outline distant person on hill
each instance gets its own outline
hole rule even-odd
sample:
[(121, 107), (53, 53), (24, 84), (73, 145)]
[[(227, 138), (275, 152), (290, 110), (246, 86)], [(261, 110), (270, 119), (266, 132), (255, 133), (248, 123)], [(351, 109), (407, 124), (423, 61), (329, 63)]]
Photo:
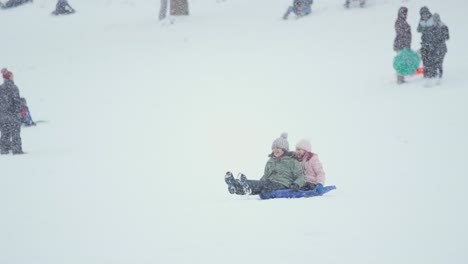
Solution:
[(62, 15), (71, 14), (75, 13), (75, 11), (70, 5), (67, 0), (58, 0), (55, 11), (52, 12), (52, 14), (57, 15)]
[[(351, 1), (356, 1), (354, 0), (346, 0), (344, 5), (346, 8), (350, 8)], [(366, 2), (366, 0), (357, 0), (361, 3), (359, 3), (361, 8), (365, 6)]]
[(296, 151), (294, 155), (295, 159), (303, 166), (305, 178), (307, 183), (302, 189), (307, 190), (316, 189), (320, 194), (323, 190), (323, 187), (325, 183), (325, 173), (323, 169), (322, 165), (317, 154), (312, 152), (311, 151), (311, 144), (309, 140), (303, 139), (296, 144)]
[(434, 20), (434, 36), (435, 58), (435, 63), (436, 77), (442, 78), (443, 74), (443, 64), (444, 58), (447, 52), (447, 48), (446, 41), (449, 40), (449, 30), (447, 26), (440, 20), (440, 15), (435, 12), (433, 16)]
[(279, 138), (275, 139), (272, 145), (272, 152), (269, 156), (269, 159), (265, 165), (264, 174), (260, 180), (249, 180), (241, 173), (239, 179), (235, 179), (232, 173), (228, 171), (225, 176), (225, 180), (228, 186), (228, 189), (231, 194), (246, 195), (255, 195), (265, 193), (269, 193), (275, 190), (291, 189), (293, 191), (297, 191), (306, 184), (302, 165), (292, 157), (292, 153), (289, 150), (289, 144), (287, 140), (287, 133), (283, 133)]
[(311, 5), (313, 4), (313, 0), (294, 0), (293, 2), (293, 6), (290, 6), (287, 10), (283, 17), (284, 20), (288, 19), (290, 13), (294, 13), (297, 17), (301, 17), (309, 15), (311, 12)]
[(9, 154), (10, 150), (11, 150), (13, 154), (23, 154), (21, 138), (20, 134), (21, 128), (20, 114), (21, 106), (21, 101), (18, 88), (13, 81), (13, 73), (5, 68), (0, 71), (5, 82), (0, 87), (0, 130), (1, 134), (0, 141), (0, 154)]
[(20, 98), (21, 100), (21, 105), (20, 116), (21, 124), (25, 126), (35, 126), (36, 124), (33, 120), (31, 115), (25, 98)]
[[(411, 50), (411, 44), (412, 38), (411, 27), (408, 23), (407, 20), (408, 8), (404, 7), (400, 7), (398, 11), (398, 15), (395, 24), (396, 37), (395, 38), (393, 48), (395, 52), (399, 52), (404, 49)], [(403, 75), (397, 75), (397, 84), (401, 84), (405, 82)]]
[(0, 3), (0, 7), (3, 9), (5, 9), (19, 6), (29, 2), (33, 3), (33, 0), (10, 0), (5, 3)]

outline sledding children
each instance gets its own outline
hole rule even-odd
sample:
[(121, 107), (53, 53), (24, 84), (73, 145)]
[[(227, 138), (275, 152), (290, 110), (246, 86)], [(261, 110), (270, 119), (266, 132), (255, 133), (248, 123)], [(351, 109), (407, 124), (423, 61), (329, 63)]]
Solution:
[(287, 140), (287, 134), (283, 133), (279, 138), (275, 139), (272, 145), (272, 152), (269, 156), (270, 158), (266, 164), (263, 177), (259, 180), (247, 180), (246, 176), (242, 174), (239, 179), (234, 179), (232, 172), (227, 172), (225, 176), (225, 180), (228, 185), (229, 192), (233, 194), (246, 195), (254, 195), (271, 192), (275, 190), (286, 189), (297, 191), (306, 184), (306, 183), (302, 166), (298, 161), (294, 159), (289, 151), (289, 144)]
[(322, 192), (325, 181), (325, 173), (322, 166), (317, 154), (311, 152), (311, 144), (309, 140), (303, 139), (296, 144), (296, 148), (295, 157), (301, 164), (303, 166), (305, 178), (307, 182), (306, 189), (316, 189), (320, 193)]
[(287, 20), (290, 14), (290, 13), (294, 13), (297, 17), (302, 17), (310, 14), (311, 12), (311, 5), (313, 4), (313, 0), (294, 0), (293, 2), (293, 6), (290, 6), (287, 10), (283, 17), (283, 19)]
[[(356, 1), (354, 0), (346, 0), (344, 6), (347, 8), (351, 7), (350, 6), (351, 1)], [(361, 3), (359, 3), (360, 5), (360, 7), (364, 7), (366, 3), (366, 0), (357, 0)]]
[(435, 12), (433, 16), (434, 22), (434, 38), (435, 54), (435, 63), (436, 77), (442, 78), (443, 74), (443, 63), (445, 55), (447, 52), (447, 48), (446, 41), (449, 40), (449, 30), (447, 26), (440, 20), (440, 15)]
[(70, 5), (67, 0), (58, 0), (55, 11), (54, 11), (51, 13), (55, 15), (59, 15), (70, 14), (75, 13), (75, 11)]
[[(393, 47), (395, 52), (399, 52), (404, 49), (411, 50), (411, 44), (412, 38), (411, 27), (408, 23), (407, 20), (408, 8), (404, 7), (400, 7), (398, 11), (398, 15), (395, 24), (396, 37), (395, 38)], [(397, 75), (397, 84), (401, 84), (405, 82), (403, 75)]]
[(10, 150), (11, 150), (13, 154), (23, 154), (21, 138), (20, 134), (21, 128), (21, 124), (19, 114), (21, 107), (21, 102), (18, 87), (14, 84), (12, 72), (5, 68), (1, 70), (4, 82), (0, 87), (0, 130), (1, 134), (0, 143), (0, 154), (9, 154)]
[(31, 115), (25, 98), (20, 98), (21, 100), (21, 105), (20, 116), (21, 124), (27, 126), (34, 126), (37, 124), (32, 120), (32, 116)]

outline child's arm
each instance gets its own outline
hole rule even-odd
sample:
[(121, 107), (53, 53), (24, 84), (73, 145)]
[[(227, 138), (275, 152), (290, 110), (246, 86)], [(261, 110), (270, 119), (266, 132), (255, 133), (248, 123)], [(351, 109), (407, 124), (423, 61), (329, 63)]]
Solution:
[(311, 161), (312, 167), (316, 175), (317, 183), (322, 183), (320, 184), (324, 185), (325, 179), (325, 173), (323, 169), (323, 167), (319, 159), (317, 154), (313, 154), (315, 155), (311, 158)]

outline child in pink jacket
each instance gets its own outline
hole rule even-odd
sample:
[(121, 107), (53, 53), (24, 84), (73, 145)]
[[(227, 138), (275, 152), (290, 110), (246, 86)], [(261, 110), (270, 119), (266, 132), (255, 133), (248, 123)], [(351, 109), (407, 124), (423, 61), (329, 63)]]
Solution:
[(304, 174), (307, 182), (311, 184), (316, 185), (317, 191), (321, 191), (325, 182), (325, 173), (322, 166), (317, 154), (311, 152), (311, 144), (309, 140), (304, 139), (299, 141), (296, 145), (296, 149), (295, 158), (303, 165), (304, 169)]

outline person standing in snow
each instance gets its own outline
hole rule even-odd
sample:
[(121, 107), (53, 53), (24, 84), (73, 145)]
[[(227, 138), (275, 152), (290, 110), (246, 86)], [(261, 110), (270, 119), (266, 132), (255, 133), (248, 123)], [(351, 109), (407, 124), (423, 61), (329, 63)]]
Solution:
[(306, 184), (304, 173), (302, 166), (298, 161), (293, 158), (291, 152), (289, 152), (289, 144), (287, 140), (287, 133), (283, 133), (279, 138), (275, 139), (272, 145), (272, 153), (268, 156), (270, 157), (265, 166), (263, 177), (259, 180), (248, 180), (242, 173), (240, 179), (234, 179), (233, 174), (228, 171), (225, 176), (225, 180), (228, 185), (229, 193), (243, 195), (254, 195), (271, 192), (275, 190), (288, 189), (295, 191), (297, 191)]
[(70, 14), (75, 13), (75, 11), (70, 5), (67, 0), (58, 0), (55, 11), (54, 11), (51, 13), (55, 15), (59, 15)]
[(313, 4), (313, 0), (294, 0), (293, 2), (293, 6), (290, 6), (287, 10), (283, 17), (284, 20), (288, 19), (290, 13), (294, 13), (297, 17), (302, 17), (310, 14), (311, 12), (311, 5)]
[(301, 139), (296, 145), (295, 159), (303, 166), (305, 178), (307, 183), (304, 189), (316, 189), (320, 194), (323, 190), (323, 187), (325, 183), (325, 173), (322, 165), (317, 154), (311, 152), (311, 144), (309, 140)]
[(421, 18), (418, 25), (417, 31), (422, 33), (421, 41), (421, 47), (420, 51), (424, 67), (424, 78), (430, 80), (436, 77), (437, 73), (436, 66), (437, 61), (436, 56), (437, 56), (436, 47), (436, 36), (435, 25), (433, 17), (431, 13), (427, 7), (421, 7), (420, 12)]
[(444, 58), (447, 52), (447, 48), (446, 41), (449, 40), (449, 30), (447, 26), (440, 20), (440, 15), (436, 13), (433, 15), (434, 23), (434, 31), (435, 37), (434, 41), (435, 51), (435, 64), (436, 76), (440, 79), (443, 75), (443, 64)]
[[(411, 28), (407, 21), (408, 8), (404, 7), (400, 7), (398, 12), (398, 16), (395, 25), (396, 36), (394, 41), (394, 45), (393, 47), (395, 52), (399, 52), (404, 49), (411, 50), (411, 45), (412, 37)], [(405, 82), (404, 77), (405, 76), (397, 75), (397, 84), (401, 84)]]
[(0, 154), (9, 154), (10, 149), (13, 154), (23, 154), (21, 138), (20, 134), (21, 128), (20, 114), (21, 106), (21, 101), (18, 87), (14, 84), (12, 72), (5, 68), (1, 70), (4, 82), (0, 87), (0, 130), (1, 134), (0, 141)]

